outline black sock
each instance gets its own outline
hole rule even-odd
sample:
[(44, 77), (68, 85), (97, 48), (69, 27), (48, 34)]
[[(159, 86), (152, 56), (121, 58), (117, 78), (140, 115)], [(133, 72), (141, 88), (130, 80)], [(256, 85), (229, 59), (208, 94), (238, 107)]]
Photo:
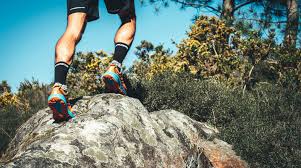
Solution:
[(122, 63), (130, 47), (129, 45), (128, 47), (128, 45), (124, 43), (119, 42), (115, 44), (115, 51), (113, 56), (113, 60), (115, 60), (119, 62), (120, 63)]
[(59, 61), (61, 62), (57, 62), (55, 65), (55, 79), (54, 83), (59, 83), (65, 85), (66, 85), (66, 79), (69, 68), (69, 65), (65, 62)]

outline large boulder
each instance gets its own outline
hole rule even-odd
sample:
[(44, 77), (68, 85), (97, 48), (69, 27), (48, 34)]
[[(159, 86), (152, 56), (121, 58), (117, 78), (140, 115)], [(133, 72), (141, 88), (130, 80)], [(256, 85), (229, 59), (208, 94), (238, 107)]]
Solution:
[(237, 168), (244, 168), (248, 165), (235, 154), (230, 145), (216, 138), (217, 131), (204, 123), (198, 122), (179, 112), (172, 110), (166, 110), (153, 112), (149, 113), (143, 105), (136, 99), (116, 94), (102, 94), (91, 97), (85, 97), (75, 103), (74, 108), (77, 112), (77, 116), (75, 120), (62, 123), (53, 123), (51, 109), (47, 108), (39, 111), (18, 129), (16, 135), (10, 144), (6, 152), (1, 159), (0, 167), (67, 167), (169, 167), (228, 168), (232, 167)]

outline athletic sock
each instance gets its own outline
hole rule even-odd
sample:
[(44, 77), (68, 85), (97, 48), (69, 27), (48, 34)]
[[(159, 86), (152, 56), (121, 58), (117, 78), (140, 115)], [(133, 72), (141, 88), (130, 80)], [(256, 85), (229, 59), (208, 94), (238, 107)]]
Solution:
[(128, 45), (124, 43), (119, 42), (115, 44), (115, 51), (113, 56), (113, 60), (115, 60), (121, 64), (123, 61), (130, 47), (129, 45), (128, 47)]
[(55, 79), (54, 83), (59, 83), (63, 85), (66, 85), (66, 79), (68, 71), (70, 66), (65, 62), (59, 61), (61, 62), (57, 62), (55, 65)]

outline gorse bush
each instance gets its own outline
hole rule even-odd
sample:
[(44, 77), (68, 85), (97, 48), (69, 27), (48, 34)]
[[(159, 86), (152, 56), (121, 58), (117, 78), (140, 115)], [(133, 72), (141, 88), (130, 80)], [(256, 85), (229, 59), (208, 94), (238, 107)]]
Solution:
[(225, 21), (219, 19), (214, 17), (200, 16), (195, 21), (187, 32), (187, 38), (185, 38), (176, 46), (178, 50), (174, 55), (168, 49), (164, 49), (162, 45), (155, 46), (148, 41), (142, 41), (140, 45), (136, 47), (137, 51), (136, 54), (139, 58), (134, 64), (130, 71), (141, 77), (150, 79), (155, 75), (166, 71), (170, 71), (175, 73), (182, 72), (189, 72), (199, 79), (214, 79), (233, 87), (244, 87), (244, 90), (251, 88), (258, 82), (265, 82), (281, 84), (284, 86), (288, 83), (298, 88), (300, 83), (301, 61), (301, 50), (297, 48), (292, 48), (285, 46), (277, 45), (274, 32), (269, 32), (267, 37), (263, 38), (257, 30), (249, 30), (247, 34), (233, 27), (226, 26)]
[(22, 111), (29, 117), (33, 114), (37, 112), (39, 110), (47, 106), (48, 92), (50, 91), (50, 87), (49, 85), (40, 83), (38, 80), (32, 79), (31, 81), (27, 80), (25, 80), (19, 84), (18, 92), (15, 95), (19, 98), (20, 102), (22, 102), (27, 105), (27, 108), (22, 108)]
[(23, 113), (18, 107), (14, 106), (6, 106), (5, 108), (1, 108), (0, 111), (0, 154), (1, 157), (1, 154), (6, 148), (8, 144), (14, 137), (16, 131), (19, 126), (25, 121), (26, 121), (24, 117), (23, 119)]
[(142, 103), (151, 111), (166, 109), (174, 109), (182, 112), (199, 121), (205, 121), (218, 128), (221, 132), (220, 137), (227, 142), (234, 145), (234, 150), (246, 160), (251, 166), (260, 168), (265, 167), (297, 167), (301, 165), (301, 130), (301, 118), (300, 114), (301, 110), (301, 94), (293, 90), (285, 89), (273, 84), (261, 84), (253, 90), (248, 92), (243, 95), (242, 88), (233, 89), (216, 81), (195, 79), (191, 74), (187, 73), (177, 74), (166, 73), (155, 76), (152, 80), (143, 80), (141, 84), (145, 92), (141, 98)]
[(0, 155), (5, 149), (12, 138), (13, 138), (18, 127), (25, 122), (25, 121), (39, 110), (47, 106), (47, 101), (49, 86), (44, 84), (40, 84), (38, 81), (33, 79), (32, 81), (26, 80), (21, 82), (17, 93), (14, 94), (7, 91), (11, 90), (7, 90), (0, 95), (0, 151)]
[(70, 91), (69, 94), (70, 97), (74, 98), (86, 95), (93, 95), (104, 92), (104, 86), (101, 80), (101, 76), (105, 71), (109, 64), (112, 60), (112, 57), (109, 57), (105, 52), (102, 51), (93, 53), (92, 52), (86, 53), (82, 53), (80, 52), (76, 54), (72, 64), (70, 68), (69, 73), (67, 77), (68, 90)]

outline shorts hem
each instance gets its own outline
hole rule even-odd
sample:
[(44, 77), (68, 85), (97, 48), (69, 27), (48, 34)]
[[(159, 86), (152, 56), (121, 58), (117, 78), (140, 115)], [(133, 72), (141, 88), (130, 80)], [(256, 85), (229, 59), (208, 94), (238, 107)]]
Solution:
[(68, 16), (74, 13), (86, 13), (87, 15), (87, 22), (89, 22), (99, 19), (99, 16), (89, 16), (88, 12), (86, 10), (80, 9), (76, 9), (68, 12)]

